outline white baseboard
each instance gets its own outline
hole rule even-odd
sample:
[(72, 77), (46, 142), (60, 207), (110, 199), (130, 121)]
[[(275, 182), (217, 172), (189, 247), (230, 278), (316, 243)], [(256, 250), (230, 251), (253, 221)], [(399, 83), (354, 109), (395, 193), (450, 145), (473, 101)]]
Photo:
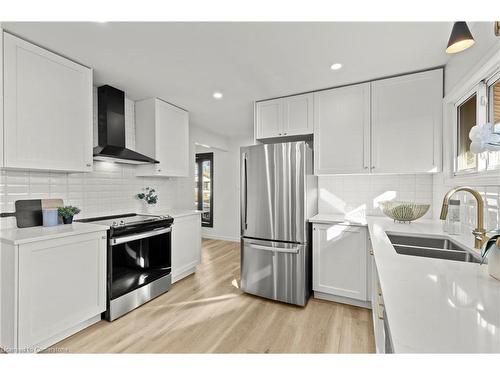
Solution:
[(196, 266), (193, 266), (193, 267), (186, 269), (185, 270), (175, 274), (175, 275), (172, 276), (172, 284), (179, 281), (184, 278), (196, 272)]
[[(55, 335), (50, 338), (29, 347), (23, 348), (2, 348), (5, 352), (10, 353), (26, 353), (30, 354), (39, 352), (46, 349), (51, 346), (78, 332), (100, 321), (101, 319), (101, 314), (100, 313), (91, 318), (65, 330)], [(64, 347), (56, 348), (52, 348), (50, 352), (55, 353), (64, 353), (68, 350)]]
[(209, 239), (220, 240), (234, 242), (240, 242), (240, 238), (239, 237), (235, 237), (221, 236), (209, 234), (202, 233), (202, 238)]
[(325, 293), (318, 292), (314, 292), (314, 298), (326, 300), (345, 304), (352, 305), (364, 308), (371, 309), (371, 302), (369, 301), (363, 301), (350, 298), (347, 297), (337, 296)]

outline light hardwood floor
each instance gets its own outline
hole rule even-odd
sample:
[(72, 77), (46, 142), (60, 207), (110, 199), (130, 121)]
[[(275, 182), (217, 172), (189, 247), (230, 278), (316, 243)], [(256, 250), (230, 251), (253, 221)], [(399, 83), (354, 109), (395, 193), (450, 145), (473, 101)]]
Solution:
[(374, 353), (373, 327), (369, 310), (311, 298), (305, 309), (264, 299), (242, 293), (238, 288), (239, 272), (239, 243), (214, 240), (203, 240), (202, 261), (196, 273), (174, 284), (170, 291), (113, 322), (101, 321), (53, 346), (48, 352), (56, 348), (72, 353), (285, 353)]

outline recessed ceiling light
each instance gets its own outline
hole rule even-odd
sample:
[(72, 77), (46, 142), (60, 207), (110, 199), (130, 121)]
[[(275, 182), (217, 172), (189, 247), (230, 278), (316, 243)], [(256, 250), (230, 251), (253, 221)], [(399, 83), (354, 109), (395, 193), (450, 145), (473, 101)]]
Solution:
[(224, 95), (220, 92), (214, 92), (213, 95), (214, 98), (217, 99), (221, 99), (223, 96)]
[(332, 70), (338, 70), (342, 68), (342, 64), (340, 63), (335, 63), (331, 65), (330, 68)]

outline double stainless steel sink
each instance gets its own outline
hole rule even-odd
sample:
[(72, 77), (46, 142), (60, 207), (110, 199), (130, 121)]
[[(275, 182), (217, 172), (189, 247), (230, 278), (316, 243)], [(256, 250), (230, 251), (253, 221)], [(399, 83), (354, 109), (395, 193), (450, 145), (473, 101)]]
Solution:
[(441, 238), (419, 237), (387, 234), (397, 253), (399, 254), (417, 256), (431, 258), (435, 258), (465, 262), (480, 263), (481, 259), (478, 254), (474, 254), (467, 249), (448, 239)]

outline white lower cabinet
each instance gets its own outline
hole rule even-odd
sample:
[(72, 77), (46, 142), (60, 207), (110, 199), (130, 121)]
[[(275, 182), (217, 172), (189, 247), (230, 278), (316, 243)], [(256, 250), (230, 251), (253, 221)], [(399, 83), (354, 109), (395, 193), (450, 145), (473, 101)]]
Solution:
[(172, 228), (172, 282), (175, 282), (195, 272), (197, 266), (201, 261), (201, 213), (179, 217), (175, 217)]
[(369, 270), (367, 266), (368, 251), (367, 246), (367, 231), (365, 227), (340, 224), (313, 224), (313, 288), (315, 297), (362, 306), (369, 307), (368, 282)]
[(1, 262), (1, 303), (2, 309), (0, 339), (0, 345), (6, 352), (34, 352), (42, 350), (55, 343), (100, 320), (100, 315), (106, 308), (106, 231), (100, 231), (16, 245), (2, 243)]
[(385, 316), (384, 315), (384, 304), (382, 292), (379, 281), (375, 261), (373, 255), (370, 258), (371, 274), (372, 278), (371, 283), (371, 298), (372, 312), (373, 324), (375, 340), (376, 352), (379, 353), (385, 353), (386, 337), (384, 323)]

